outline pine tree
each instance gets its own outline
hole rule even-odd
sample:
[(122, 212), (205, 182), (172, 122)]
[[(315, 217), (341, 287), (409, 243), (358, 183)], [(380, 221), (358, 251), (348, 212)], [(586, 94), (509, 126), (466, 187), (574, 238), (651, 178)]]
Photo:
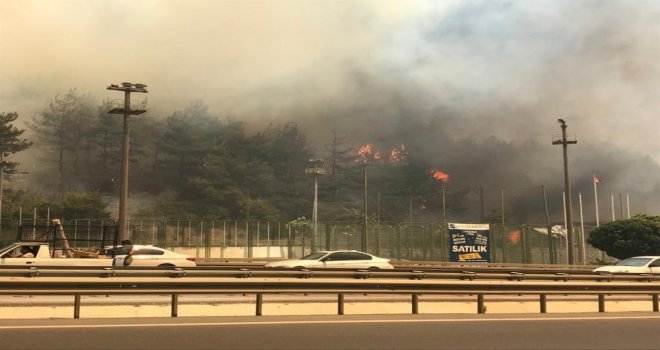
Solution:
[(9, 175), (16, 174), (19, 163), (15, 162), (9, 162), (5, 160), (8, 156), (19, 152), (25, 150), (33, 144), (27, 140), (28, 139), (21, 138), (26, 129), (19, 129), (12, 124), (18, 119), (18, 113), (0, 113), (0, 169), (4, 175)]

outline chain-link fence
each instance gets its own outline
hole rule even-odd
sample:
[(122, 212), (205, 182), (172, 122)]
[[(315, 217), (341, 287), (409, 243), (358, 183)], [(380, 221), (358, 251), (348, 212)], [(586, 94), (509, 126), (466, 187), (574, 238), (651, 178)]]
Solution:
[[(361, 244), (365, 226), (360, 222), (318, 222), (316, 230), (310, 222), (229, 221), (151, 220), (128, 220), (128, 238), (135, 244), (150, 244), (194, 255), (200, 258), (298, 258), (313, 251), (348, 249), (363, 250), (382, 257), (400, 260), (427, 261), (449, 261), (449, 244), (447, 224), (435, 223), (370, 223), (366, 229), (367, 245), (365, 250)], [(545, 225), (513, 224), (490, 224), (490, 241), (491, 263), (515, 263), (534, 264), (567, 263), (567, 241), (564, 235), (552, 234), (549, 240)], [(595, 264), (607, 257), (603, 253), (587, 244), (583, 244), (595, 227), (585, 227), (583, 236), (580, 226), (576, 226), (574, 234), (575, 263)], [(116, 220), (66, 220), (72, 229), (66, 234), (76, 239), (83, 238), (90, 233), (94, 226), (113, 224)], [(0, 240), (5, 246), (15, 241), (20, 222), (4, 219), (0, 231)], [(23, 220), (23, 224), (46, 225), (45, 220)]]

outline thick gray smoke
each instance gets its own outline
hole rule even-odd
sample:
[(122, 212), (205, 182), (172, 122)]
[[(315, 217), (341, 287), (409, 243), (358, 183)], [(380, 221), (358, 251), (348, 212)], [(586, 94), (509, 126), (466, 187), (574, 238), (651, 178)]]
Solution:
[(120, 98), (104, 90), (107, 85), (125, 80), (148, 83), (150, 114), (162, 117), (200, 97), (209, 105), (213, 114), (243, 119), (256, 130), (273, 121), (295, 121), (303, 126), (321, 156), (333, 129), (345, 135), (353, 147), (372, 142), (388, 148), (405, 143), (408, 150), (452, 174), (452, 186), (485, 186), (493, 197), (504, 187), (512, 197), (527, 198), (543, 184), (553, 190), (552, 204), (557, 207), (562, 183), (561, 148), (551, 145), (552, 136), (561, 133), (556, 118), (567, 119), (571, 136), (576, 135), (579, 143), (569, 149), (575, 191), (592, 197), (592, 174), (603, 177), (601, 205), (608, 203), (610, 193), (631, 192), (632, 211), (660, 212), (660, 206), (654, 200), (658, 191), (659, 127), (655, 114), (660, 106), (660, 81), (659, 2), (618, 0), (450, 1), (276, 1), (114, 1), (49, 3), (11, 0), (0, 3), (0, 109), (18, 112), (27, 117), (40, 111), (53, 96), (74, 87), (101, 98)]

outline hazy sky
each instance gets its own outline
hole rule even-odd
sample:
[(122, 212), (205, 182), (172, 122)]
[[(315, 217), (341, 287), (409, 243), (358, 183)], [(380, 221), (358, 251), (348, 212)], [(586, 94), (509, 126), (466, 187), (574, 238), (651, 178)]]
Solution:
[(380, 56), (392, 54), (405, 56), (405, 33), (413, 21), (431, 7), (422, 2), (390, 1), (379, 0), (369, 1), (183, 1), (124, 1), (120, 0), (26, 1), (2, 0), (0, 4), (1, 85), (0, 102), (5, 109), (22, 108), (35, 104), (42, 104), (56, 92), (75, 88), (101, 97), (114, 95), (103, 90), (108, 84), (122, 81), (143, 82), (149, 85), (151, 105), (162, 109), (181, 108), (194, 99), (203, 98), (210, 106), (219, 110), (234, 109), (244, 100), (270, 89), (299, 89), (304, 91), (313, 86), (315, 95), (331, 94), (341, 88), (342, 73), (354, 66), (367, 67), (382, 60)]
[(121, 98), (119, 93), (104, 90), (108, 84), (128, 81), (148, 84), (149, 111), (167, 114), (201, 98), (215, 114), (253, 121), (322, 119), (330, 111), (361, 111), (343, 117), (358, 120), (393, 110), (394, 105), (408, 105), (404, 110), (431, 115), (440, 110), (454, 121), (454, 134), (549, 143), (552, 135), (561, 132), (555, 119), (563, 117), (581, 144), (609, 144), (660, 160), (660, 121), (660, 1), (599, 0), (451, 1), (400, 0), (307, 1), (91, 0), (30, 1), (0, 0), (0, 111), (17, 111), (26, 118), (42, 110), (55, 95), (74, 88), (99, 98)]

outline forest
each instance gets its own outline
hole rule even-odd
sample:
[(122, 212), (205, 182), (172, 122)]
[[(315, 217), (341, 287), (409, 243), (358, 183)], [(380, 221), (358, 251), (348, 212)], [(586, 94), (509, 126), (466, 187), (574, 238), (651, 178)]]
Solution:
[[(288, 221), (303, 217), (311, 218), (314, 180), (304, 169), (315, 166), (309, 160), (322, 159), (326, 175), (318, 177), (319, 221), (361, 220), (366, 182), (369, 217), (392, 222), (417, 221), (466, 220), (472, 222), (544, 222), (545, 209), (540, 186), (545, 184), (550, 194), (549, 205), (554, 220), (560, 219), (563, 180), (558, 149), (543, 143), (519, 145), (492, 137), (486, 140), (452, 137), (445, 118), (430, 119), (401, 116), (400, 125), (381, 132), (356, 132), (355, 126), (346, 124), (314, 131), (316, 143), (309, 142), (308, 131), (292, 119), (256, 125), (243, 122), (239, 116), (214, 115), (200, 99), (168, 115), (147, 114), (130, 118), (129, 217), (134, 218), (165, 218), (187, 220), (257, 220)], [(16, 217), (20, 208), (49, 208), (51, 214), (69, 218), (112, 218), (119, 192), (121, 159), (122, 117), (109, 113), (110, 101), (99, 102), (90, 95), (71, 90), (53, 98), (39, 114), (27, 117), (8, 112), (0, 114), (3, 180), (2, 217)], [(591, 171), (630, 165), (629, 157), (609, 157), (612, 151), (586, 146), (590, 153), (577, 156), (576, 189), (591, 197)], [(657, 165), (649, 159), (635, 157), (635, 168), (657, 169)], [(29, 159), (33, 159), (23, 165), (16, 159)]]

